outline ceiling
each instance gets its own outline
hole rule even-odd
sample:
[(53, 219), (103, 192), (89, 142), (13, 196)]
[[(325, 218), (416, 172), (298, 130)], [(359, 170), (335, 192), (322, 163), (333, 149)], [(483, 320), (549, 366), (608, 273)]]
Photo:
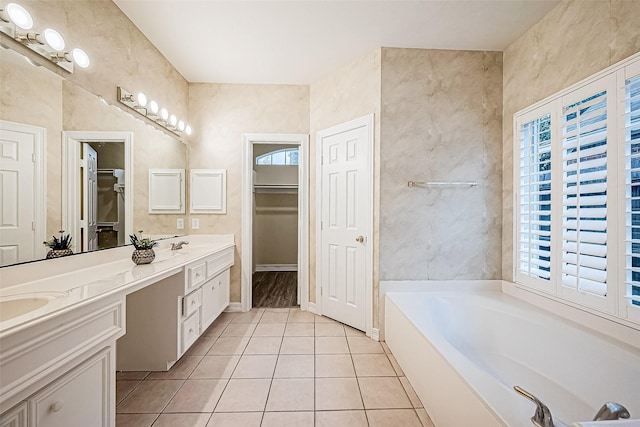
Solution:
[(255, 1), (233, 0), (113, 0), (117, 5), (189, 82), (288, 84), (309, 84), (378, 47), (390, 47), (501, 51), (558, 4), (558, 0), (418, 0), (294, 0), (282, 1), (260, 0)]

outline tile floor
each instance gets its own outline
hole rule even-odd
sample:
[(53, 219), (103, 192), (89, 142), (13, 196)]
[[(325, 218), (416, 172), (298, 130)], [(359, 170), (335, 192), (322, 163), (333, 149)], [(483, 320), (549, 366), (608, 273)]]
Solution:
[(116, 427), (146, 427), (150, 426), (193, 427), (323, 426), (332, 427), (347, 426), (434, 427), (418, 398), (386, 345), (370, 340), (361, 332), (327, 318), (294, 309), (270, 309), (266, 308), (243, 313), (223, 313), (169, 372), (117, 372)]

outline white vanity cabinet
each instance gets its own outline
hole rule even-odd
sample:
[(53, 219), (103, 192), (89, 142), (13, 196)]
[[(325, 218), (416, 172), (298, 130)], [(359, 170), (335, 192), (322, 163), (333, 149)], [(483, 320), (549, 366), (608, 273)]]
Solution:
[(126, 307), (127, 323), (127, 334), (117, 341), (117, 370), (128, 371), (166, 371), (180, 358), (224, 309), (229, 305), (230, 269), (234, 262), (234, 247), (228, 247), (187, 264), (183, 271), (158, 281), (154, 284), (127, 295)]

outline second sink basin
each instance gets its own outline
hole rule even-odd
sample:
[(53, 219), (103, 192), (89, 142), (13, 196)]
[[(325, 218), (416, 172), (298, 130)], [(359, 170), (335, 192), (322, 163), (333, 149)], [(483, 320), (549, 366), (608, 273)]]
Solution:
[(22, 294), (0, 297), (0, 322), (28, 313), (44, 306), (54, 299), (64, 296), (64, 293), (30, 293), (28, 294)]

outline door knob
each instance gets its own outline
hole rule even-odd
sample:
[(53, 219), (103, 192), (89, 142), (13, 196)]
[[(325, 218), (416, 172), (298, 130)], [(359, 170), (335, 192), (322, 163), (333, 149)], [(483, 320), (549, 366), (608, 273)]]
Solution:
[(361, 235), (361, 236), (356, 237), (356, 241), (360, 243), (363, 243), (365, 240), (364, 236)]

